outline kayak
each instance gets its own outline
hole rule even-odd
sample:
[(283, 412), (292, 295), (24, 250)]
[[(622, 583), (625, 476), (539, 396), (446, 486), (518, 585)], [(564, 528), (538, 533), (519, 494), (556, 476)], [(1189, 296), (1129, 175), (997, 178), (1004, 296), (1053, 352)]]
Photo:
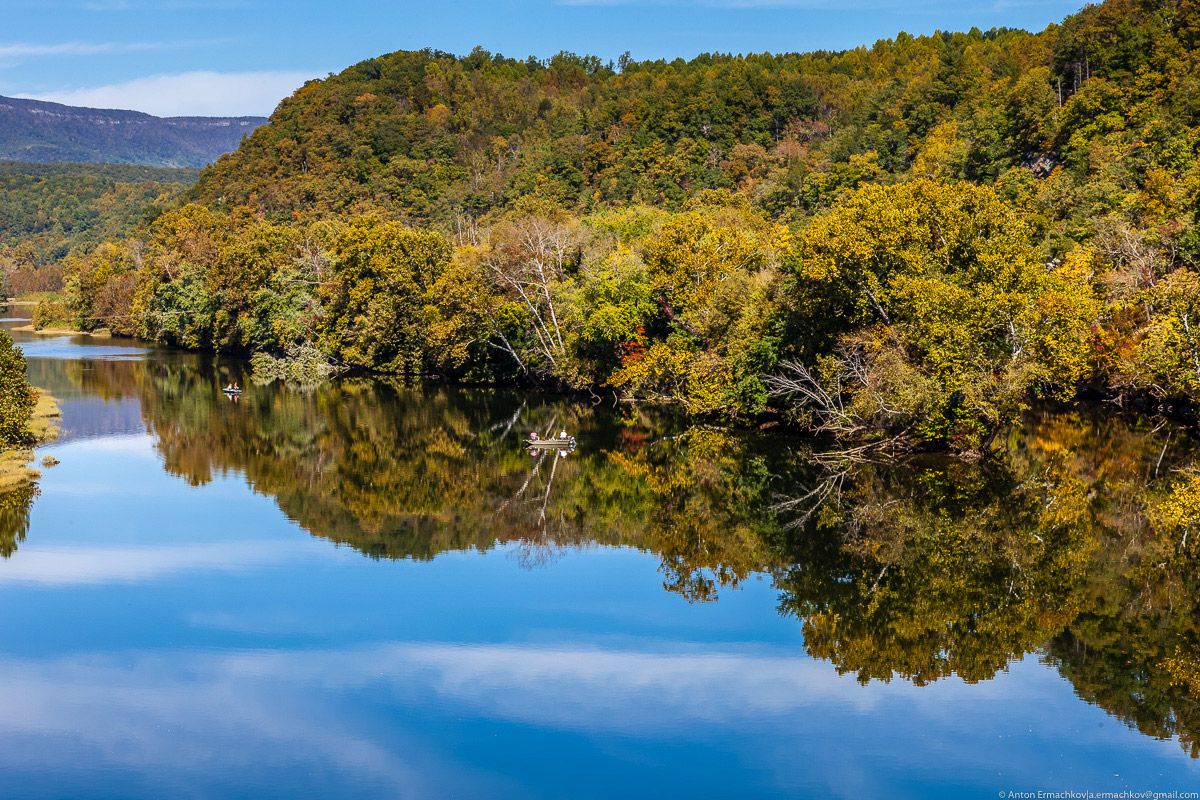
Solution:
[(228, 395), (238, 395), (242, 394), (242, 390), (229, 388), (225, 388), (221, 391)]

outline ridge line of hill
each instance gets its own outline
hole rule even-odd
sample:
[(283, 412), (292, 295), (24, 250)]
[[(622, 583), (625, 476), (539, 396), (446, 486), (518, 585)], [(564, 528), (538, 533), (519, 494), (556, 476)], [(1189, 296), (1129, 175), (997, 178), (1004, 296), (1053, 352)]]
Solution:
[(0, 161), (17, 161), (39, 163), (119, 163), (161, 167), (188, 168), (204, 167), (220, 156), (237, 148), (242, 138), (267, 121), (265, 117), (245, 116), (211, 117), (192, 116), (160, 117), (132, 110), (86, 108), (24, 98), (0, 96)]

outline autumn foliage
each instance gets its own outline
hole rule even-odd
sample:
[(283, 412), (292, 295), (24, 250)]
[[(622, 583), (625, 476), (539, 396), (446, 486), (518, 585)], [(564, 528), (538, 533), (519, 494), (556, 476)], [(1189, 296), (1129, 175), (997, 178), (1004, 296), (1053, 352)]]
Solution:
[(1192, 3), (1106, 0), (1036, 34), (1010, 29), (896, 38), (851, 51), (610, 63), (571, 54), (519, 61), (477, 50), (463, 57), (430, 51), (388, 53), (301, 88), (238, 148), (204, 172), (183, 203), (147, 219), (133, 235), (63, 259), (67, 306), (77, 326), (138, 334), (179, 347), (319, 356), (335, 366), (497, 383), (519, 381), (677, 403), (697, 419), (748, 419), (765, 412), (839, 435), (973, 451), (983, 450), (1037, 397), (1071, 398), (1078, 387), (1189, 400), (1200, 394), (1200, 242), (1195, 211), (1200, 190), (1200, 104), (1195, 101), (1200, 10)]

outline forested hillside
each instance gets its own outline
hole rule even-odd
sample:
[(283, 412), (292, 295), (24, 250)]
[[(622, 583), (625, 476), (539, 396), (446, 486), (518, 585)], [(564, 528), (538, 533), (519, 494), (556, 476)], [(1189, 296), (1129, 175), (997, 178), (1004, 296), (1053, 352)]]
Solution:
[[(367, 60), (326, 81), (311, 82), (282, 104), (267, 126), (205, 173), (194, 197), (205, 204), (251, 205), (270, 219), (312, 218), (373, 208), (450, 225), (536, 194), (582, 214), (606, 205), (647, 204), (675, 208), (702, 188), (738, 190), (771, 214), (802, 214), (823, 207), (847, 187), (917, 174), (939, 179), (991, 183), (1001, 179), (1009, 195), (1028, 194), (1058, 222), (1075, 214), (1086, 219), (1124, 199), (1115, 195), (1145, 185), (1148, 169), (1175, 171), (1184, 165), (1200, 101), (1196, 75), (1194, 3), (1119, 1), (1091, 8), (1037, 35), (1011, 30), (907, 36), (846, 52), (732, 57), (712, 54), (685, 61), (609, 63), (565, 53), (543, 62), (505, 59), (478, 50), (462, 59), (436, 52), (402, 52)], [(1065, 167), (1047, 187), (1029, 178), (1045, 177), (1057, 163)], [(1035, 169), (1005, 174), (1022, 163)]]
[(84, 255), (103, 240), (127, 236), (160, 211), (198, 178), (199, 170), (158, 168), (129, 165), (83, 164), (34, 164), (0, 161), (0, 266), (4, 266), (9, 290), (16, 293), (54, 291), (61, 288), (62, 261), (70, 254)]
[(607, 64), (571, 54), (521, 62), (478, 50), (463, 58), (430, 51), (392, 53), (305, 85), (237, 149), (206, 170), (181, 207), (69, 268), (75, 321), (198, 348), (245, 349), (350, 367), (495, 381), (532, 380), (678, 402), (695, 416), (744, 417), (772, 408), (811, 428), (965, 449), (984, 447), (1036, 394), (1069, 397), (1084, 383), (1122, 394), (1194, 397), (1200, 390), (1197, 194), (1200, 190), (1200, 5), (1192, 0), (1106, 0), (1036, 34), (1010, 30), (907, 36), (848, 51)]
[(134, 111), (83, 108), (26, 99), (0, 97), (0, 160), (32, 162), (82, 162), (125, 163), (167, 167), (203, 167), (220, 155), (236, 148), (243, 137), (265, 121), (262, 117), (180, 117), (162, 118)]

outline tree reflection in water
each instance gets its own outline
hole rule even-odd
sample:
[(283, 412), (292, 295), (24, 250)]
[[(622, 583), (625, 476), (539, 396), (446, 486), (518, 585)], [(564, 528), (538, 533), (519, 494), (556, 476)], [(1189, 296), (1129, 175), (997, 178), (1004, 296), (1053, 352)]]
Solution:
[[(1194, 757), (1200, 732), (1200, 647), (1196, 560), (1157, 519), (1188, 469), (1200, 465), (1192, 438), (1169, 426), (1154, 427), (1106, 413), (1051, 409), (1030, 415), (993, 460), (979, 464), (925, 456), (900, 463), (871, 463), (811, 452), (809, 442), (681, 425), (667, 414), (634, 407), (604, 408), (542, 395), (405, 385), (387, 380), (348, 380), (305, 389), (253, 384), (236, 405), (219, 394), (218, 387), (244, 377), (195, 360), (97, 363), (58, 378), (101, 397), (136, 397), (168, 471), (198, 486), (221, 474), (238, 473), (308, 531), (378, 559), (429, 559), (446, 550), (486, 549), (507, 543), (527, 567), (546, 563), (565, 547), (621, 544), (652, 552), (660, 559), (664, 588), (693, 601), (710, 601), (753, 576), (768, 576), (779, 592), (779, 611), (801, 621), (808, 652), (865, 681), (899, 678), (921, 685), (953, 674), (969, 682), (990, 679), (1013, 659), (1037, 652), (1073, 683), (1081, 695), (1151, 736), (1176, 736)], [(0, 506), (0, 553), (10, 554), (28, 525), (29, 495)], [(566, 458), (520, 448), (530, 429), (574, 434), (581, 446)]]
[(1083, 570), (1096, 544), (1087, 520), (1086, 492), (1077, 482), (1046, 466), (1019, 477), (1006, 465), (982, 466), (951, 462), (888, 467), (861, 465), (846, 481), (846, 487), (813, 516), (813, 521), (782, 542), (785, 566), (775, 576), (783, 595), (780, 608), (803, 619), (806, 644), (812, 654), (832, 660), (840, 671), (856, 672), (860, 680), (889, 679), (895, 674), (921, 684), (955, 673), (968, 682), (990, 678), (1012, 658), (1031, 651), (1069, 623), (1080, 608)]
[(7, 559), (15, 553), (20, 543), (24, 541), (28, 531), (30, 513), (34, 498), (39, 494), (36, 485), (26, 484), (0, 493), (0, 558)]

